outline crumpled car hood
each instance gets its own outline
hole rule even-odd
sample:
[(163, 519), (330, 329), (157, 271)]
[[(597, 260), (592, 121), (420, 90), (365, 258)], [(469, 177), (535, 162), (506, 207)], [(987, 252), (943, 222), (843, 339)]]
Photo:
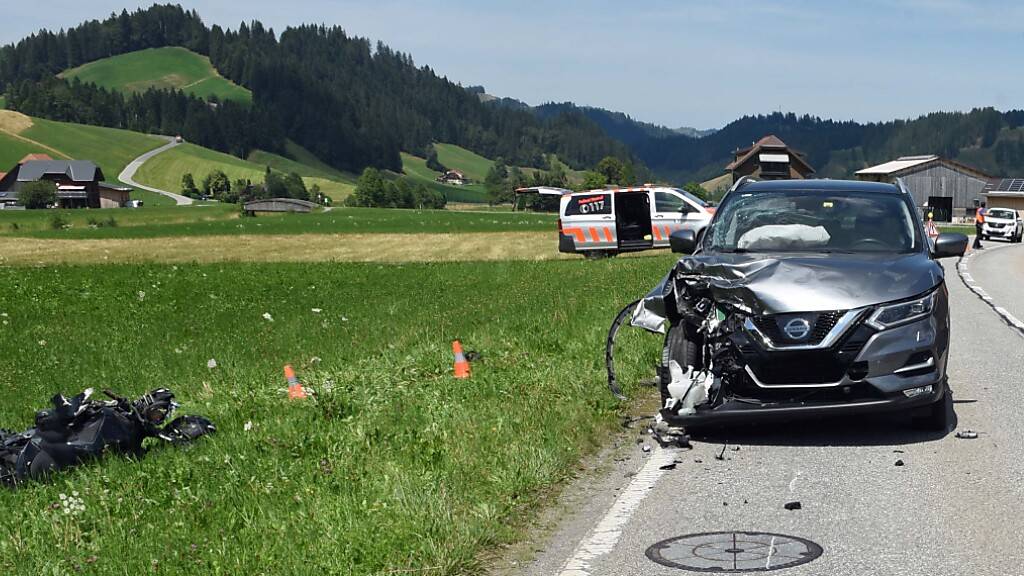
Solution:
[(945, 279), (942, 267), (923, 253), (897, 256), (861, 254), (783, 255), (753, 254), (712, 254), (684, 257), (676, 265), (676, 273), (686, 275), (699, 274), (709, 281), (716, 300), (738, 304), (758, 314), (768, 314), (853, 309), (912, 297), (938, 286)]

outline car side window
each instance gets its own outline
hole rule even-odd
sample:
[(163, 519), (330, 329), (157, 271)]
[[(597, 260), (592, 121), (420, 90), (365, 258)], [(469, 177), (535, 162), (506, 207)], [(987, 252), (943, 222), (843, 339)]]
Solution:
[(655, 192), (655, 204), (656, 212), (661, 213), (688, 213), (693, 210), (683, 199), (671, 193), (658, 191), (660, 192)]
[(570, 216), (600, 214), (606, 214), (612, 214), (612, 204), (610, 194), (591, 194), (571, 197), (566, 207), (565, 215)]

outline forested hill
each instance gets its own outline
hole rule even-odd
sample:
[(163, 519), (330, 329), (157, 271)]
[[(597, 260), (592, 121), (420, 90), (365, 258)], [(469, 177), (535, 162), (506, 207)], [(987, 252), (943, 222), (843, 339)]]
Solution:
[(805, 153), (820, 177), (848, 177), (858, 169), (906, 155), (937, 154), (958, 160), (995, 176), (1023, 174), (1024, 167), (1024, 110), (1000, 112), (990, 107), (966, 112), (940, 112), (928, 114), (915, 119), (863, 124), (820, 119), (815, 117), (779, 113), (744, 117), (727, 125), (717, 132), (698, 139), (684, 136), (652, 137), (632, 144), (633, 151), (657, 174), (684, 179), (707, 179), (721, 174), (734, 149), (748, 145), (767, 134), (775, 134), (792, 147)]
[[(147, 9), (112, 15), (104, 21), (93, 20), (62, 32), (42, 31), (0, 50), (0, 93), (7, 93), (7, 106), (33, 116), (168, 134), (179, 133), (195, 143), (244, 156), (254, 148), (280, 152), (289, 138), (334, 167), (355, 172), (367, 166), (401, 170), (400, 150), (419, 154), (433, 141), (454, 143), (490, 158), (502, 157), (509, 165), (542, 166), (548, 152), (575, 168), (591, 167), (606, 155), (631, 160), (629, 147), (607, 136), (596, 124), (578, 112), (542, 119), (528, 111), (486, 105), (474, 94), (425, 67), (417, 67), (410, 56), (348, 34), (341, 27), (307, 26), (285, 29), (279, 36), (256, 21), (233, 30), (205, 26), (197, 13), (172, 5), (155, 5)], [(230, 101), (210, 103), (177, 91), (152, 89), (140, 94), (125, 94), (55, 77), (63, 71), (105, 57), (164, 46), (180, 46), (207, 56), (220, 74), (253, 92), (252, 105)]]

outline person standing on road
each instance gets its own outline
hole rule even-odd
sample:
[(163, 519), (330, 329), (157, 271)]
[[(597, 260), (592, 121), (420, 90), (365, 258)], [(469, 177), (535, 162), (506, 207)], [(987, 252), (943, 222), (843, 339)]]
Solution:
[(975, 224), (976, 230), (976, 235), (973, 246), (974, 249), (985, 249), (981, 243), (981, 238), (983, 234), (983, 227), (986, 210), (986, 203), (982, 202), (976, 212)]

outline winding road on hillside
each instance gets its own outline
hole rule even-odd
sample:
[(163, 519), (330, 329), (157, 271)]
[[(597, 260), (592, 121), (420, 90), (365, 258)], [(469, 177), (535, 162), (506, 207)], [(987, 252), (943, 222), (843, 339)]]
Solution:
[(194, 202), (191, 198), (175, 193), (155, 188), (138, 183), (133, 178), (140, 167), (147, 161), (153, 157), (181, 144), (174, 137), (160, 136), (160, 137), (168, 140), (167, 144), (143, 154), (131, 161), (119, 175), (118, 179), (128, 185), (145, 190), (166, 196), (174, 199), (177, 205), (190, 205)]
[[(943, 261), (951, 300), (952, 335), (949, 374), (957, 420), (954, 428), (942, 433), (913, 430), (897, 417), (864, 418), (729, 430), (693, 440), (693, 450), (661, 449), (637, 428), (613, 462), (603, 464), (614, 472), (580, 480), (568, 491), (553, 533), (532, 562), (517, 566), (513, 573), (532, 576), (680, 576), (689, 572), (655, 562), (652, 557), (683, 559), (697, 565), (733, 572), (736, 567), (770, 568), (786, 575), (835, 574), (880, 575), (995, 575), (1024, 574), (1024, 337), (996, 309), (1024, 315), (1024, 293), (1019, 288), (1024, 268), (1024, 246), (991, 243), (963, 263), (964, 280), (958, 275), (956, 260)], [(992, 296), (991, 305), (966, 287), (965, 280)], [(978, 438), (960, 439), (956, 431), (977, 430)], [(785, 504), (800, 501), (799, 509), (786, 509)], [(684, 535), (697, 535), (690, 540), (670, 541)], [(654, 447), (648, 454), (641, 450), (642, 444)], [(799, 565), (819, 551), (821, 556)]]

